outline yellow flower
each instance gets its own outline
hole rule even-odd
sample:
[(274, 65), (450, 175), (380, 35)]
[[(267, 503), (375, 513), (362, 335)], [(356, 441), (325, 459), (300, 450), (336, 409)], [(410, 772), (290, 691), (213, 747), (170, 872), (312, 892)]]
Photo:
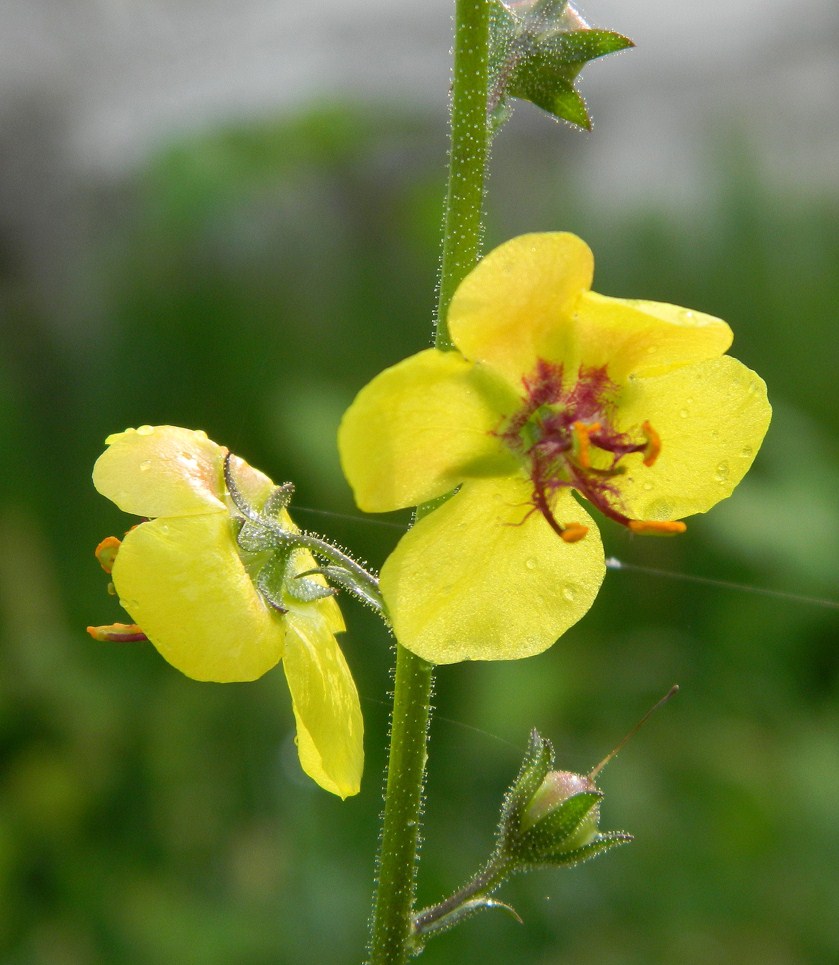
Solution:
[[(104, 568), (110, 572), (117, 595), (136, 625), (90, 629), (99, 639), (149, 639), (170, 664), (196, 680), (225, 682), (255, 680), (282, 660), (292, 697), (300, 760), (304, 771), (326, 790), (344, 797), (358, 792), (363, 762), (363, 725), (355, 684), (334, 635), (345, 629), (339, 607), (319, 576), (299, 577), (317, 566), (309, 551), (298, 549), (287, 555), (272, 594), (257, 577), (276, 557), (267, 548), (244, 547), (238, 536), (241, 526), (223, 479), (226, 450), (208, 439), (205, 433), (171, 426), (143, 427), (110, 436), (93, 472), (94, 487), (126, 512), (148, 518), (129, 531), (120, 545), (106, 539), (96, 551)], [(254, 507), (263, 508), (276, 489), (270, 479), (236, 456), (230, 456), (230, 471), (242, 496)], [(282, 502), (274, 515), (284, 529), (296, 531)]]
[(433, 663), (525, 657), (545, 650), (589, 609), (604, 577), (603, 549), (595, 525), (572, 493), (636, 533), (665, 534), (684, 531), (680, 517), (703, 512), (730, 494), (750, 466), (767, 429), (771, 412), (761, 378), (725, 353), (733, 338), (728, 325), (719, 319), (666, 304), (610, 298), (590, 291), (594, 259), (587, 245), (569, 233), (545, 233), (517, 237), (488, 254), (458, 287), (447, 317), (456, 351), (425, 350), (382, 372), (361, 391), (345, 415), (338, 435), (342, 464), (360, 509), (376, 513), (431, 501), (460, 489), (406, 533), (382, 569), (380, 584), (398, 640), (421, 657)]

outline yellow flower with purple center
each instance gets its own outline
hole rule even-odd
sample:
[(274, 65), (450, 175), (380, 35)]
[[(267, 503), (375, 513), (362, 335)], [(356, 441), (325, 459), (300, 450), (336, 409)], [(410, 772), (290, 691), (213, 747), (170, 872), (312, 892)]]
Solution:
[(335, 636), (345, 628), (340, 610), (308, 550), (291, 546), (280, 552), (238, 513), (224, 474), (234, 480), (238, 498), (276, 520), (282, 531), (297, 532), (286, 510), (287, 491), (200, 432), (172, 426), (146, 426), (110, 436), (93, 470), (94, 486), (124, 511), (145, 518), (120, 541), (110, 536), (97, 549), (97, 558), (111, 575), (115, 592), (135, 624), (88, 628), (92, 636), (105, 640), (149, 639), (168, 662), (188, 676), (201, 681), (248, 681), (260, 677), (282, 660), (293, 703), (299, 756), (304, 771), (325, 789), (342, 797), (358, 793), (363, 763), (363, 725), (356, 687)]
[(422, 658), (434, 663), (523, 657), (544, 651), (590, 608), (604, 576), (604, 554), (595, 524), (574, 494), (611, 519), (640, 534), (675, 534), (686, 529), (681, 517), (704, 512), (731, 493), (751, 465), (772, 415), (763, 381), (740, 362), (724, 354), (733, 340), (729, 326), (720, 319), (667, 304), (612, 298), (592, 292), (593, 256), (584, 242), (567, 232), (518, 236), (487, 255), (459, 286), (449, 308), (448, 325), (456, 351), (425, 350), (382, 372), (360, 392), (344, 416), (338, 435), (342, 464), (360, 509), (371, 512), (388, 511), (441, 499), (445, 500), (408, 531), (382, 569), (380, 585), (398, 640)]

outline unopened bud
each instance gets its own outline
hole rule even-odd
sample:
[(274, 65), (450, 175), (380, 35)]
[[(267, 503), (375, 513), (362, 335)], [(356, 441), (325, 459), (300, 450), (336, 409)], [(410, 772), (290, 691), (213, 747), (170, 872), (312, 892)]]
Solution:
[[(520, 829), (525, 832), (538, 825), (571, 798), (581, 794), (600, 794), (595, 784), (589, 777), (568, 771), (552, 771), (547, 774), (524, 811)], [(597, 800), (563, 844), (569, 851), (583, 846), (591, 841), (597, 833), (599, 820), (599, 801)]]

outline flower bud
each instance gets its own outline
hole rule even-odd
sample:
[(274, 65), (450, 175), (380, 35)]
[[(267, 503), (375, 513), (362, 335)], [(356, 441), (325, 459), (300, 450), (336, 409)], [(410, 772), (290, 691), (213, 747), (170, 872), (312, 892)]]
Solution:
[(576, 864), (631, 839), (630, 835), (620, 832), (599, 833), (599, 804), (603, 796), (591, 777), (568, 771), (552, 770), (554, 760), (553, 747), (534, 730), (520, 772), (507, 794), (499, 827), (498, 848), (515, 867), (558, 867)]
[(594, 783), (589, 777), (568, 771), (551, 771), (546, 776), (522, 814), (521, 829), (522, 833), (535, 828), (571, 798), (581, 794), (596, 794), (598, 799), (588, 811), (572, 833), (565, 838), (563, 844), (566, 849), (571, 850), (587, 845), (597, 835), (599, 819), (599, 799), (601, 794)]

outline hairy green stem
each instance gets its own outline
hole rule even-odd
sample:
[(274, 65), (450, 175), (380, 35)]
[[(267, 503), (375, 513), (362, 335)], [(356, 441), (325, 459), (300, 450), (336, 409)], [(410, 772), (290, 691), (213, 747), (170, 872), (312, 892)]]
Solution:
[(377, 886), (370, 944), (370, 965), (399, 965), (407, 961), (416, 887), (416, 874), (420, 841), (420, 825), (428, 727), (431, 713), (430, 702), (433, 683), (432, 667), (397, 643), (397, 654), (389, 757), (382, 830), (377, 871)]
[(508, 856), (494, 855), (483, 869), (461, 888), (446, 899), (433, 906), (422, 910), (414, 919), (414, 932), (421, 936), (445, 929), (447, 920), (457, 917), (458, 912), (476, 899), (491, 895), (509, 876), (514, 865)]
[(455, 289), (478, 261), (483, 231), (482, 214), (489, 143), (487, 121), (488, 62), (489, 54), (489, 6), (487, 0), (456, 0), (456, 18), (451, 117), (451, 138), (448, 183), (443, 226), (443, 239), (435, 343), (440, 349), (452, 348), (447, 319), (448, 308)]
[[(369, 951), (369, 965), (404, 965), (411, 951), (424, 779), (433, 682), (432, 667), (398, 644), (385, 805), (377, 865), (377, 879)], [(454, 60), (451, 114), (451, 141), (440, 277), (439, 299), (434, 342), (443, 351), (452, 347), (445, 316), (457, 285), (477, 262), (482, 233), (482, 214), (488, 143), (486, 112), (488, 63), (489, 11), (487, 0), (456, 0)], [(419, 519), (434, 506), (419, 506), (416, 514)]]

